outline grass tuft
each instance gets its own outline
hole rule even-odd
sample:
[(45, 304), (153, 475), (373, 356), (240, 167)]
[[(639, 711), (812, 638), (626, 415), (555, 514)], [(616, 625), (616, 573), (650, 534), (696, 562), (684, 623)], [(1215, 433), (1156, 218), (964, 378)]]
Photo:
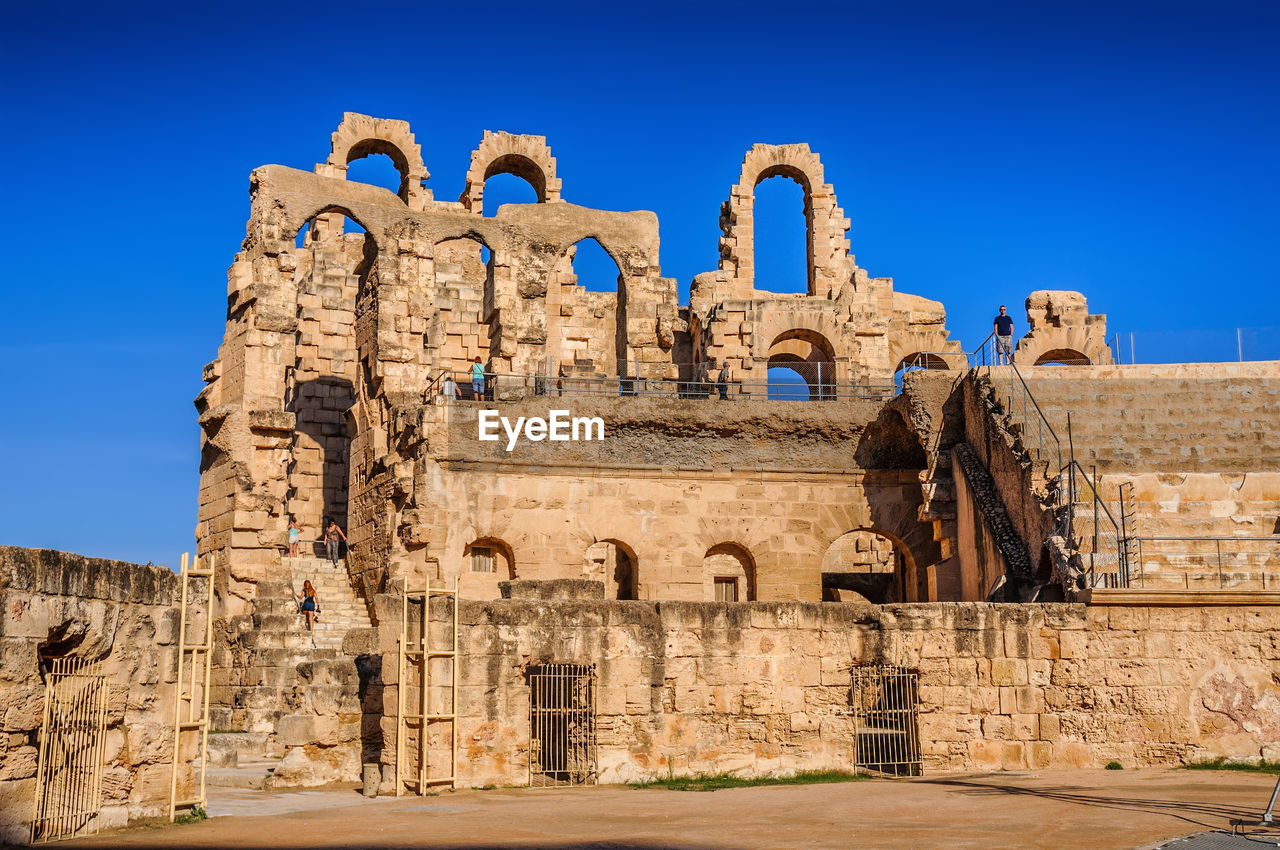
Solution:
[(828, 784), (869, 780), (870, 776), (832, 770), (822, 771), (803, 771), (790, 776), (743, 777), (725, 774), (702, 774), (684, 777), (670, 777), (629, 784), (631, 788), (639, 789), (654, 788), (678, 791), (712, 791), (735, 788), (784, 785)]
[(1212, 760), (1189, 763), (1183, 766), (1189, 770), (1222, 770), (1270, 774), (1280, 774), (1280, 762), (1270, 761), (1265, 760), (1255, 763), (1231, 761), (1222, 756)]
[(1106, 764), (1105, 767), (1106, 770), (1123, 770), (1124, 768), (1120, 762), (1113, 760)]
[(177, 816), (174, 820), (174, 824), (186, 824), (197, 823), (206, 819), (208, 816), (204, 808), (196, 806), (187, 814)]

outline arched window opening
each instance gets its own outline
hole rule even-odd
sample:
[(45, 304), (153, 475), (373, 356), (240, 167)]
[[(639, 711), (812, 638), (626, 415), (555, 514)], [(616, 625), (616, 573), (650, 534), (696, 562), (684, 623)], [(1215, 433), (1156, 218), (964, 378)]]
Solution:
[(548, 290), (546, 303), (548, 351), (561, 374), (567, 369), (578, 375), (605, 378), (630, 375), (626, 314), (626, 294), (621, 270), (615, 261), (596, 239), (587, 237), (567, 248), (556, 264)]
[(893, 539), (869, 529), (860, 529), (846, 533), (834, 541), (824, 555), (821, 568), (822, 582), (822, 597), (824, 601), (867, 601), (878, 604), (893, 602), (902, 598), (900, 582), (905, 573), (905, 552)]
[(608, 293), (616, 293), (621, 286), (621, 272), (615, 261), (595, 238), (585, 238), (570, 249), (571, 267), (577, 285), (589, 292)]
[(1073, 349), (1055, 349), (1044, 353), (1035, 361), (1034, 366), (1071, 366), (1092, 365), (1090, 358), (1081, 352)]
[(917, 352), (906, 356), (901, 360), (895, 370), (894, 381), (896, 389), (900, 392), (903, 386), (903, 379), (908, 372), (926, 369), (946, 370), (950, 367), (940, 355), (926, 352)]
[(704, 598), (717, 602), (752, 601), (756, 599), (756, 581), (754, 561), (749, 552), (737, 544), (725, 543), (713, 547), (707, 551), (703, 561), (704, 587)]
[(494, 217), (503, 204), (532, 204), (540, 202), (536, 188), (528, 180), (514, 173), (497, 173), (485, 180), (482, 200), (483, 214), (487, 217)]
[[(830, 343), (819, 333), (805, 329), (795, 329), (779, 335), (770, 347), (768, 361), (769, 398), (779, 400), (827, 400), (836, 398), (836, 371)], [(797, 384), (797, 380), (803, 383), (803, 387)]]
[[(475, 238), (461, 237), (443, 240), (434, 246), (435, 291), (440, 294), (436, 306), (438, 318), (429, 332), (440, 340), (440, 364), (452, 372), (460, 398), (471, 399), (474, 391), (471, 372), (476, 356), (487, 368), (492, 368), (490, 361), (491, 326), (484, 319), (493, 312), (485, 306), (492, 301), (493, 277), (492, 254), (487, 245)], [(484, 387), (487, 395), (494, 387), (494, 380), (486, 380)]]
[(295, 248), (300, 249), (308, 247), (308, 243), (313, 233), (313, 221), (309, 221), (300, 228), (295, 237)]
[(598, 541), (588, 548), (584, 556), (583, 575), (590, 580), (602, 581), (605, 586), (605, 594), (607, 599), (634, 600), (639, 598), (638, 574), (635, 556), (628, 548), (613, 541)]
[(810, 289), (809, 248), (809, 226), (806, 215), (804, 186), (786, 175), (775, 175), (761, 181), (755, 188), (753, 211), (754, 261), (754, 287), (758, 290), (780, 293), (808, 294)]
[(462, 572), (481, 574), (501, 580), (515, 579), (514, 564), (510, 547), (498, 538), (479, 538), (464, 548)]
[(791, 401), (809, 401), (811, 396), (809, 382), (800, 374), (799, 370), (790, 365), (784, 366), (771, 366), (768, 370), (768, 400)]
[(371, 152), (349, 162), (347, 172), (347, 180), (382, 187), (397, 195), (401, 194), (404, 178), (391, 156), (380, 152)]

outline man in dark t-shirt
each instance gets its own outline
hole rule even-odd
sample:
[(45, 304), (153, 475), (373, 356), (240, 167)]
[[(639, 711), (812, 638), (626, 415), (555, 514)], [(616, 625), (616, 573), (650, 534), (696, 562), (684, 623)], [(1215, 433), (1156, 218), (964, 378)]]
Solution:
[(996, 365), (1007, 365), (1011, 364), (1013, 320), (1007, 313), (1005, 305), (1001, 305), (993, 323), (996, 343)]

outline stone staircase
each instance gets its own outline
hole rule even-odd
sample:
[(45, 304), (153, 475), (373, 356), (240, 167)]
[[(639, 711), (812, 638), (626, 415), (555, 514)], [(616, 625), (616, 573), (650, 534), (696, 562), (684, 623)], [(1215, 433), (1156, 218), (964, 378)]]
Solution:
[[(282, 569), (258, 583), (253, 613), (231, 617), (218, 637), (214, 666), (209, 749), (209, 784), (244, 788), (310, 785), (359, 776), (361, 702), (355, 648), (350, 655), (343, 653), (343, 641), (352, 630), (372, 631), (366, 608), (350, 588), (343, 562), (336, 567), (322, 558), (283, 559)], [(314, 632), (308, 632), (296, 598), (307, 579), (315, 586), (321, 612)]]
[[(340, 649), (345, 636), (352, 628), (370, 628), (371, 624), (365, 603), (354, 594), (348, 581), (345, 561), (340, 561), (336, 567), (326, 559), (310, 557), (289, 558), (282, 558), (283, 565), (289, 570), (295, 599), (294, 608), (296, 612), (296, 597), (301, 594), (305, 580), (310, 580), (315, 588), (320, 610), (312, 637), (317, 648)], [(299, 614), (299, 622), (305, 629), (305, 615)]]

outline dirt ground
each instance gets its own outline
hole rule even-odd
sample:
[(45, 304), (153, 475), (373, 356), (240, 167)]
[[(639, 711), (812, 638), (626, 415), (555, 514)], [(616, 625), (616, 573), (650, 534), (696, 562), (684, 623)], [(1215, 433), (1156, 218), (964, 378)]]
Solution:
[(1120, 771), (1049, 771), (1032, 774), (991, 774), (801, 786), (758, 787), (705, 792), (685, 792), (609, 786), (569, 789), (513, 789), (447, 792), (438, 796), (365, 799), (352, 790), (273, 793), (211, 789), (209, 820), (197, 824), (124, 829), (60, 846), (297, 848), (302, 847), (600, 848), (652, 849), (837, 847), (1056, 848), (1144, 848), (1175, 837), (1226, 827), (1230, 817), (1256, 817), (1266, 805), (1275, 777), (1240, 773), (1152, 769)]

